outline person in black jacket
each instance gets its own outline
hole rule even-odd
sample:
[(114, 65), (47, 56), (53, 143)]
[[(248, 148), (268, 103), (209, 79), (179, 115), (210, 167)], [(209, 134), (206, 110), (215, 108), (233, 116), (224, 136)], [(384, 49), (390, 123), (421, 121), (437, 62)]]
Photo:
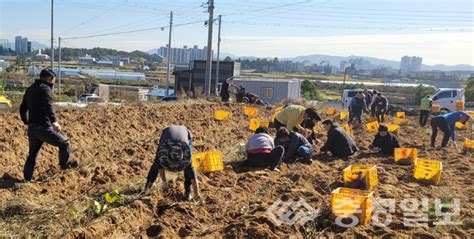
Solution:
[(353, 154), (358, 151), (358, 149), (353, 141), (343, 128), (335, 125), (333, 123), (331, 120), (325, 120), (322, 124), (328, 132), (327, 140), (325, 144), (321, 149), (321, 153), (327, 153), (329, 150), (333, 156), (338, 157), (345, 158)]
[(366, 89), (365, 88), (364, 93), (366, 103), (366, 107), (369, 108), (371, 104), (373, 99), (373, 95), (372, 92), (371, 92)]
[(387, 126), (383, 125), (383, 124), (379, 126), (378, 133), (375, 137), (370, 147), (380, 148), (382, 153), (388, 155), (393, 155), (394, 153), (395, 148), (400, 148), (400, 144), (398, 139), (396, 135), (392, 133), (388, 132)]
[(226, 80), (222, 85), (221, 88), (220, 97), (221, 95), (221, 100), (224, 102), (228, 102), (230, 97), (229, 88), (230, 85), (229, 84)]
[(69, 139), (60, 133), (61, 129), (53, 111), (52, 102), (52, 89), (54, 85), (56, 75), (51, 69), (43, 69), (40, 74), (40, 79), (36, 80), (25, 92), (20, 108), (20, 117), (24, 124), (28, 126), (27, 132), (29, 140), (29, 154), (24, 167), (24, 180), (29, 182), (32, 178), (36, 160), (43, 143), (47, 143), (59, 148), (59, 162), (61, 169), (64, 169), (77, 167), (78, 163), (74, 160), (69, 160), (70, 151), (69, 150)]
[(388, 101), (381, 93), (377, 93), (372, 105), (374, 107), (375, 111), (375, 115), (377, 119), (378, 122), (384, 122), (384, 116), (388, 109)]
[(351, 124), (354, 119), (356, 119), (360, 122), (358, 123), (362, 123), (362, 113), (364, 112), (368, 112), (366, 104), (363, 93), (361, 92), (357, 92), (356, 96), (352, 99), (349, 106), (349, 110), (350, 114), (349, 121), (348, 123)]
[(275, 147), (282, 146), (285, 148), (285, 153), (282, 161), (286, 163), (291, 163), (299, 161), (299, 162), (307, 164), (311, 164), (312, 162), (311, 155), (312, 157), (312, 146), (304, 136), (296, 132), (289, 132), (286, 128), (282, 128), (277, 131), (275, 142)]

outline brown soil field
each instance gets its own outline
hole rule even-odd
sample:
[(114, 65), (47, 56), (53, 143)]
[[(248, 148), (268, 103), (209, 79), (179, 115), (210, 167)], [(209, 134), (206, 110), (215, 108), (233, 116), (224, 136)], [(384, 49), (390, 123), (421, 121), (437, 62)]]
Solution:
[[(80, 164), (79, 168), (62, 171), (58, 167), (57, 148), (44, 146), (37, 161), (33, 183), (23, 183), (23, 165), (28, 152), (28, 142), (25, 133), (26, 128), (21, 122), (17, 113), (0, 112), (0, 237), (65, 237), (69, 238), (134, 237), (213, 237), (244, 238), (292, 237), (302, 238), (331, 237), (362, 238), (366, 237), (387, 238), (468, 238), (474, 235), (473, 172), (474, 158), (471, 153), (457, 151), (451, 146), (443, 150), (429, 148), (430, 129), (417, 127), (416, 118), (409, 118), (411, 123), (401, 128), (400, 138), (403, 146), (419, 148), (419, 157), (443, 161), (443, 174), (439, 185), (428, 185), (412, 179), (413, 166), (393, 164), (393, 157), (384, 156), (369, 150), (368, 146), (374, 137), (362, 128), (353, 129), (353, 136), (361, 150), (347, 161), (317, 155), (321, 143), (315, 148), (313, 165), (293, 164), (280, 166), (281, 173), (267, 170), (245, 171), (239, 168), (237, 162), (242, 160), (239, 144), (244, 143), (252, 133), (247, 128), (249, 119), (242, 112), (243, 105), (237, 104), (226, 105), (202, 101), (181, 101), (172, 103), (114, 107), (105, 108), (95, 107), (80, 109), (55, 109), (65, 134), (71, 139), (71, 158), (78, 160)], [(194, 151), (221, 150), (226, 164), (224, 170), (208, 174), (199, 174), (202, 204), (180, 201), (183, 191), (183, 176), (181, 172), (171, 178), (171, 192), (163, 196), (159, 179), (154, 185), (152, 194), (144, 196), (139, 194), (145, 183), (148, 171), (153, 161), (161, 130), (172, 124), (184, 124), (192, 131)], [(397, 204), (392, 223), (385, 227), (377, 226), (372, 223), (348, 228), (339, 227), (330, 216), (328, 207), (332, 190), (342, 186), (342, 170), (351, 164), (374, 164), (378, 166), (379, 185), (373, 189), (375, 198), (394, 198)], [(398, 204), (405, 198), (428, 199), (432, 205), (436, 197), (445, 200), (460, 199), (461, 214), (453, 217), (453, 221), (461, 221), (462, 225), (433, 225), (440, 218), (430, 215), (428, 227), (409, 227), (404, 225), (404, 215)], [(312, 207), (320, 210), (320, 216), (304, 225), (277, 224), (265, 211), (278, 199), (303, 199)], [(117, 188), (126, 198), (125, 203), (96, 216), (90, 208), (92, 201)], [(232, 119), (224, 122), (213, 120), (213, 109), (224, 109), (232, 112)], [(260, 117), (269, 118), (273, 111), (260, 107)], [(471, 135), (468, 131), (457, 131), (459, 145), (462, 139)], [(318, 136), (324, 141), (325, 133), (318, 132)], [(423, 213), (420, 208), (416, 212)]]

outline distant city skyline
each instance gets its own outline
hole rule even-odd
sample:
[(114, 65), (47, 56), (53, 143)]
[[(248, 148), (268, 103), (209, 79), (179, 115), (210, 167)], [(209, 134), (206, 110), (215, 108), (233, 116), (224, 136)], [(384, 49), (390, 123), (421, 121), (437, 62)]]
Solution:
[[(358, 55), (398, 61), (404, 56), (418, 56), (423, 58), (423, 63), (429, 65), (441, 64), (450, 65), (463, 64), (474, 65), (473, 1), (469, 0), (410, 1), (368, 0), (362, 1), (340, 0), (316, 0), (300, 1), (282, 0), (278, 1), (250, 0), (243, 4), (237, 0), (216, 0), (215, 15), (223, 14), (222, 46), (221, 51), (241, 56), (270, 57), (289, 58), (303, 55), (320, 54), (340, 56)], [(103, 47), (129, 51), (137, 50), (148, 51), (167, 44), (168, 33), (169, 11), (174, 10), (174, 21), (177, 26), (173, 30), (172, 47), (199, 45), (206, 46), (207, 28), (203, 25), (207, 17), (206, 9), (201, 7), (201, 1), (192, 2), (181, 0), (171, 1), (119, 0), (99, 1), (87, 0), (55, 0), (55, 37), (67, 37), (116, 32), (154, 27), (158, 30), (103, 37), (72, 40), (65, 40), (63, 46), (81, 48)], [(12, 43), (15, 36), (22, 35), (48, 46), (50, 34), (49, 1), (19, 0), (2, 0), (0, 4), (1, 17), (0, 39), (7, 39)], [(214, 34), (213, 50), (216, 50), (217, 28)], [(165, 27), (162, 32), (159, 27)]]

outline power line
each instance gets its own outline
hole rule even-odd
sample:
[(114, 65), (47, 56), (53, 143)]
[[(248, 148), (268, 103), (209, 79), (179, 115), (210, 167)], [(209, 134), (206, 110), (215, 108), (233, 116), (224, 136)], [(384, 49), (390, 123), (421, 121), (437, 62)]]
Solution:
[[(248, 10), (245, 12), (257, 12), (267, 10), (282, 8), (287, 7), (299, 5), (314, 1), (315, 0), (307, 0), (305, 1), (293, 3), (283, 4), (270, 7), (260, 8), (261, 9)], [(233, 12), (235, 13), (223, 14), (221, 15), (223, 16), (229, 16), (242, 14), (242, 12)], [(323, 3), (326, 3), (330, 1), (330, 0), (327, 1)]]
[[(107, 36), (116, 35), (126, 34), (140, 32), (150, 31), (160, 29), (165, 29), (170, 27), (168, 26), (162, 26), (160, 27), (156, 27), (140, 29), (127, 31), (117, 32), (107, 33), (91, 35), (81, 36), (72, 37), (68, 37), (62, 38), (67, 40), (80, 39), (90, 38)], [(174, 24), (173, 27), (176, 27), (190, 25), (198, 23), (202, 23), (205, 21), (203, 20), (199, 21), (189, 22), (188, 23)]]
[(246, 21), (242, 20), (235, 21), (229, 21), (225, 23), (233, 24), (254, 25), (260, 25), (272, 27), (281, 27), (285, 26), (292, 27), (298, 27), (312, 29), (338, 29), (361, 30), (385, 30), (389, 31), (392, 30), (396, 31), (403, 30), (415, 30), (419, 31), (440, 32), (474, 32), (474, 29), (462, 29), (464, 28), (457, 29), (441, 28), (419, 27), (378, 27), (356, 26), (351, 26), (329, 25), (302, 24), (291, 24), (273, 23), (251, 22)]
[[(322, 21), (339, 22), (360, 23), (377, 24), (400, 25), (409, 25), (413, 26), (413, 25), (429, 27), (431, 26), (462, 27), (474, 27), (474, 25), (460, 24), (461, 23), (455, 24), (450, 24), (430, 23), (408, 22), (379, 21), (357, 20), (353, 20), (348, 18), (342, 19), (336, 16), (330, 16), (318, 15), (317, 18), (299, 17), (292, 17), (292, 19), (300, 20), (313, 21), (319, 21), (324, 20)], [(242, 13), (241, 15), (248, 15), (254, 17), (243, 19), (241, 20), (246, 20), (265, 17), (272, 18), (282, 18), (276, 15), (279, 13), (270, 13), (266, 15), (259, 15)], [(318, 17), (326, 17), (330, 19), (322, 19)], [(299, 15), (305, 15), (304, 13)]]
[[(323, 4), (319, 3), (316, 4), (318, 4), (317, 8), (316, 6), (309, 3), (308, 4), (310, 5), (302, 5), (303, 7), (312, 8), (316, 8), (339, 9), (343, 9), (352, 10), (365, 11), (392, 12), (401, 12), (424, 13), (429, 13), (452, 14), (470, 14), (470, 15), (474, 14), (474, 12), (472, 11), (447, 11), (427, 10), (423, 10), (415, 9), (417, 10), (403, 9), (393, 9), (371, 8), (360, 8), (332, 6), (320, 6)], [(258, 5), (269, 6), (274, 6), (278, 4), (271, 4), (275, 2), (260, 2), (252, 1), (252, 6)], [(230, 2), (220, 3), (220, 5), (242, 6), (241, 2), (239, 1), (237, 2)]]
[[(385, 18), (392, 18), (396, 19), (396, 18), (408, 20), (423, 20), (424, 17), (426, 20), (449, 21), (472, 21), (473, 17), (471, 16), (446, 16), (424, 15), (420, 15), (406, 14), (402, 15), (398, 14), (398, 15), (382, 13), (365, 13), (345, 11), (320, 11), (320, 9), (313, 10), (309, 10), (306, 6), (298, 6), (303, 8), (306, 7), (305, 9), (296, 8), (288, 9), (287, 8), (285, 12), (288, 16), (288, 12), (292, 12), (296, 11), (298, 12), (294, 14), (301, 14), (301, 12), (306, 12), (306, 15), (310, 15), (314, 16), (317, 12), (318, 15), (324, 14), (322, 15), (335, 14), (343, 14), (341, 15), (332, 15), (334, 16), (343, 17), (347, 17), (347, 15), (355, 15), (361, 18), (371, 18), (369, 16), (375, 16)], [(239, 8), (243, 10), (239, 14), (248, 14), (248, 9)], [(268, 10), (263, 10), (260, 12), (267, 11)], [(232, 9), (235, 10), (235, 8)], [(222, 13), (225, 14), (225, 12)]]
[(81, 23), (69, 28), (65, 31), (58, 35), (63, 35), (82, 26), (83, 26), (88, 23), (105, 15), (110, 12), (114, 10), (119, 7), (114, 7), (116, 8), (111, 8), (96, 15), (90, 18), (85, 21), (81, 22)]

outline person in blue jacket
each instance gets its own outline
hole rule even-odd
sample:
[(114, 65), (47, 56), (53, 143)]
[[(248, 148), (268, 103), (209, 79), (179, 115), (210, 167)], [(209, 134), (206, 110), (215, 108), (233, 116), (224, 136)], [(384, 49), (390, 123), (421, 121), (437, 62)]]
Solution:
[(442, 142), (441, 147), (446, 147), (448, 143), (450, 137), (455, 147), (457, 147), (455, 140), (455, 126), (456, 122), (460, 122), (464, 124), (471, 118), (469, 115), (464, 112), (460, 111), (455, 111), (457, 112), (453, 112), (446, 114), (437, 116), (432, 118), (431, 121), (432, 132), (431, 139), (431, 146), (435, 148), (435, 143), (438, 131), (438, 129), (442, 131), (444, 135)]

